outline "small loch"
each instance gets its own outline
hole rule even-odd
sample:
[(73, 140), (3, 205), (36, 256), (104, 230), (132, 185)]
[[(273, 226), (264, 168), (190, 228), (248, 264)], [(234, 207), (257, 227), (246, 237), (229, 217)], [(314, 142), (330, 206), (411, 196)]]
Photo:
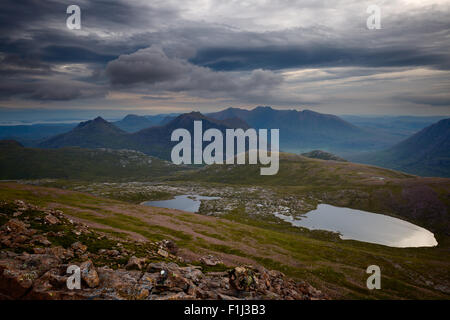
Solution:
[(385, 215), (347, 208), (333, 206), (326, 204), (319, 204), (317, 209), (310, 211), (303, 216), (296, 218), (275, 212), (275, 216), (295, 226), (304, 227), (313, 230), (325, 230), (339, 233), (342, 239), (349, 239), (384, 245), (394, 247), (404, 248), (411, 247), (432, 247), (438, 244), (433, 233), (423, 228), (403, 220)]
[(174, 197), (174, 199), (167, 200), (153, 201), (147, 201), (142, 203), (143, 205), (173, 209), (181, 210), (191, 212), (198, 212), (201, 202), (201, 200), (213, 200), (220, 199), (220, 197), (212, 197), (196, 195), (179, 195)]

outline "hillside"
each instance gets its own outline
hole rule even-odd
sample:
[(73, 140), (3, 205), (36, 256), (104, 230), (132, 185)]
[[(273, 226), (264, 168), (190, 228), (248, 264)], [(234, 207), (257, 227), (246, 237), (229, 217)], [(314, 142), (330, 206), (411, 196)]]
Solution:
[[(146, 265), (142, 258), (147, 258), (150, 264), (160, 261), (159, 268), (170, 262), (179, 282), (184, 280), (184, 267), (200, 268), (205, 277), (203, 281), (207, 286), (211, 276), (222, 277), (238, 265), (250, 265), (259, 270), (263, 267), (280, 271), (300, 283), (308, 283), (333, 299), (421, 299), (425, 298), (448, 299), (450, 283), (447, 274), (449, 265), (447, 248), (401, 249), (352, 241), (345, 241), (291, 227), (286, 223), (274, 220), (256, 224), (235, 221), (233, 216), (220, 218), (173, 210), (135, 205), (71, 191), (7, 183), (0, 183), (0, 199), (2, 204), (0, 224), (6, 224), (14, 212), (24, 211), (17, 219), (26, 219), (39, 233), (36, 237), (47, 234), (48, 239), (40, 237), (40, 241), (50, 240), (41, 250), (49, 255), (64, 255), (70, 251), (79, 256), (82, 251), (87, 252), (83, 259), (90, 259), (100, 275), (108, 271), (109, 276), (100, 277), (101, 281), (92, 283), (98, 293), (107, 292), (111, 294), (124, 292), (145, 299), (146, 295), (131, 290), (133, 272), (124, 268), (131, 255), (135, 254), (138, 258), (127, 269), (138, 268)], [(367, 290), (365, 272), (368, 263), (377, 263), (383, 271), (383, 290)], [(181, 258), (174, 261), (174, 254), (165, 257), (168, 249), (159, 250), (158, 246), (165, 245), (165, 239), (172, 241), (178, 248), (176, 255)], [(102, 289), (112, 284), (109, 280), (117, 268), (116, 276), (126, 276), (119, 287), (113, 285), (109, 291)], [(218, 257), (222, 264), (208, 266), (201, 258), (208, 255)], [(37, 219), (44, 209), (44, 216), (53, 215), (57, 220), (46, 218), (56, 224), (43, 224)], [(76, 234), (62, 225), (67, 218), (75, 221)], [(6, 258), (0, 258), (9, 269), (14, 270), (16, 264), (9, 262), (13, 254)], [(241, 288), (241, 294), (255, 295), (250, 280), (249, 287)], [(225, 289), (220, 282), (211, 293), (222, 293)], [(40, 288), (54, 291), (53, 287), (36, 285), (30, 293)], [(22, 244), (17, 247), (14, 256), (18, 255), (26, 244), (22, 238)], [(38, 258), (34, 253), (22, 256), (27, 259)], [(57, 231), (67, 233), (67, 237), (56, 237)], [(176, 289), (176, 282), (166, 290)], [(106, 235), (97, 241), (98, 233)], [(12, 226), (21, 226), (21, 224), (8, 222)], [(19, 205), (24, 209), (18, 209), (10, 204)], [(84, 293), (89, 294), (93, 290), (88, 288)], [(203, 291), (189, 291), (195, 295)], [(38, 205), (30, 211), (25, 208)], [(52, 249), (59, 245), (65, 249)], [(0, 254), (6, 249), (2, 244)], [(148, 269), (149, 276), (155, 269)], [(106, 265), (113, 269), (102, 269)], [(32, 263), (27, 268), (35, 268)], [(20, 232), (28, 232), (22, 228)], [(288, 279), (284, 287), (290, 283)]]
[(350, 157), (350, 160), (357, 162), (371, 164), (424, 176), (431, 176), (450, 177), (450, 119), (445, 119), (425, 128), (412, 136), (389, 149), (383, 151), (357, 155)]
[(380, 133), (384, 133), (390, 136), (392, 140), (396, 143), (400, 142), (405, 139), (418, 132), (426, 127), (446, 118), (445, 116), (387, 116), (389, 115), (381, 116), (368, 116), (346, 115), (342, 115), (339, 117), (361, 128)]
[(58, 135), (46, 140), (39, 144), (39, 147), (44, 148), (50, 148), (73, 147), (73, 146), (85, 148), (113, 148), (117, 149), (126, 148), (128, 134), (107, 121), (100, 117), (98, 117), (93, 120), (82, 122), (76, 127), (69, 132)]
[(124, 179), (128, 181), (132, 179), (139, 180), (151, 179), (176, 172), (186, 168), (181, 166), (176, 166), (162, 160), (148, 156), (140, 152), (129, 150), (91, 149), (83, 149), (76, 147), (67, 147), (59, 149), (47, 149), (25, 148), (14, 141), (0, 141), (0, 179), (29, 179), (52, 178), (90, 180), (117, 180)]

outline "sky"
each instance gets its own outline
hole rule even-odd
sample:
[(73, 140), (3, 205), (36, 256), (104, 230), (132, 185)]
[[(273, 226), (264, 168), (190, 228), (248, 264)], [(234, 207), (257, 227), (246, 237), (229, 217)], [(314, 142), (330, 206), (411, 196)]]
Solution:
[[(44, 108), (62, 111), (76, 109), (137, 111), (143, 114), (216, 111), (229, 107), (252, 108), (259, 105), (269, 105), (279, 109), (308, 109), (319, 112), (335, 114), (450, 115), (450, 0), (333, 0), (176, 0), (77, 0), (66, 1), (54, 0), (1, 0), (0, 8), (0, 108)], [(81, 10), (81, 30), (70, 30), (66, 25), (68, 5), (78, 5)], [(371, 4), (380, 7), (380, 29), (369, 29), (366, 22), (372, 13), (366, 10)]]

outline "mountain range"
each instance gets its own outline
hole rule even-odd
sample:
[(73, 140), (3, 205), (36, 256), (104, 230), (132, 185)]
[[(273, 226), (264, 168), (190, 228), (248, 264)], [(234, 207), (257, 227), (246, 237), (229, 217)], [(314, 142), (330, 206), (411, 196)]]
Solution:
[[(297, 153), (308, 152), (314, 149), (319, 149), (338, 154), (343, 157), (356, 152), (381, 150), (386, 149), (442, 118), (438, 117), (384, 116), (380, 117), (366, 116), (337, 116), (318, 113), (308, 110), (299, 111), (295, 110), (279, 110), (268, 107), (258, 107), (252, 110), (229, 108), (219, 112), (205, 114), (208, 118), (221, 120), (235, 118), (233, 122), (240, 121), (245, 122), (249, 127), (260, 128), (277, 128), (281, 130), (280, 143), (283, 150)], [(27, 146), (36, 146), (43, 141), (58, 134), (67, 133), (75, 127), (74, 123), (19, 125), (0, 126), (0, 139), (14, 139)], [(128, 133), (134, 133), (150, 127), (163, 126), (174, 120), (179, 114), (169, 113), (171, 114), (143, 115), (129, 114), (121, 120), (112, 122), (118, 128)]]
[(239, 118), (245, 121), (252, 127), (258, 129), (262, 128), (273, 129), (280, 129), (280, 144), (282, 149), (286, 151), (293, 152), (309, 151), (312, 149), (323, 149), (327, 151), (338, 152), (346, 152), (354, 150), (370, 150), (378, 148), (386, 142), (383, 139), (367, 131), (349, 123), (334, 115), (320, 113), (308, 110), (299, 111), (295, 110), (276, 110), (267, 106), (265, 107), (258, 107), (252, 110), (247, 110), (236, 108), (229, 108), (219, 112), (206, 114), (207, 116), (217, 119), (223, 119), (235, 117)]
[(420, 175), (443, 176), (450, 176), (450, 148), (449, 119), (445, 119), (424, 129), (407, 139), (393, 146), (382, 148), (382, 151), (361, 152), (375, 148), (380, 149), (383, 144), (382, 135), (376, 136), (370, 134), (368, 130), (362, 129), (343, 120), (336, 116), (323, 114), (307, 110), (300, 111), (292, 110), (275, 110), (269, 107), (259, 107), (252, 110), (231, 108), (215, 113), (204, 115), (198, 112), (194, 112), (173, 116), (160, 117), (159, 121), (168, 123), (155, 125), (130, 133), (131, 125), (144, 126), (154, 122), (142, 116), (128, 116), (120, 122), (122, 128), (128, 126), (126, 131), (100, 117), (80, 124), (68, 132), (54, 136), (39, 143), (37, 147), (44, 148), (79, 147), (90, 148), (132, 149), (169, 161), (171, 149), (176, 143), (169, 140), (174, 129), (183, 128), (192, 133), (194, 120), (202, 120), (204, 130), (216, 128), (223, 132), (229, 128), (268, 128), (280, 128), (280, 145), (282, 151), (321, 149), (327, 152), (331, 150), (340, 150), (339, 156), (347, 151), (345, 158), (351, 161), (376, 165)]
[[(235, 108), (229, 108), (219, 112), (201, 115), (202, 119), (211, 123), (218, 124), (231, 128), (236, 127), (262, 129), (280, 129), (280, 145), (283, 150), (293, 152), (305, 152), (315, 148), (340, 154), (341, 153), (382, 149), (390, 146), (391, 140), (383, 134), (378, 135), (368, 130), (360, 128), (334, 115), (323, 114), (307, 110), (300, 111), (294, 110), (276, 110), (270, 107), (258, 107), (252, 110), (247, 110)], [(156, 144), (162, 144), (149, 136), (148, 132), (154, 133), (158, 139), (170, 135), (161, 133), (174, 128), (180, 116), (169, 115), (153, 116), (145, 116), (129, 115), (122, 120), (113, 123), (122, 133), (103, 123), (104, 128), (91, 129), (95, 131), (99, 130), (100, 137), (85, 142), (90, 147), (96, 147), (96, 142), (103, 146), (114, 147), (124, 147), (122, 136), (126, 133), (130, 133), (139, 141), (139, 146), (136, 146), (136, 141), (132, 141), (131, 145), (141, 150), (143, 144), (147, 150), (148, 143), (141, 140), (142, 135), (151, 140)], [(62, 140), (67, 139), (71, 144), (80, 145), (76, 137), (84, 132), (79, 126), (66, 135), (51, 138), (39, 145), (45, 147), (56, 147), (68, 144)], [(110, 143), (106, 141), (109, 135), (116, 137), (116, 141)], [(184, 122), (180, 128), (188, 124)], [(140, 131), (151, 130), (144, 133)]]
[[(109, 122), (100, 117), (77, 124), (39, 124), (24, 126), (0, 126), (0, 139), (14, 139), (28, 147), (51, 148), (71, 147), (92, 148), (132, 149), (169, 161), (171, 148), (176, 144), (169, 139), (174, 129), (184, 128), (193, 133), (193, 120), (202, 120), (204, 129), (215, 127), (222, 131), (231, 128), (280, 129), (280, 149), (285, 152), (304, 153), (308, 156), (317, 157), (317, 153), (309, 154), (310, 150), (321, 150), (319, 156), (323, 158), (324, 152), (333, 153), (336, 157), (362, 163), (372, 164), (420, 175), (449, 176), (448, 133), (448, 119), (440, 121), (434, 126), (423, 128), (426, 124), (443, 117), (388, 117), (338, 116), (306, 110), (277, 110), (267, 106), (251, 109), (230, 108), (217, 112), (204, 114), (193, 112), (179, 115), (175, 114), (166, 114), (143, 116), (130, 114), (119, 121)], [(411, 137), (410, 132), (418, 132)]]
[(233, 128), (239, 128), (246, 129), (250, 126), (240, 119), (235, 118), (220, 120), (209, 118), (198, 112), (190, 112), (192, 113), (182, 114), (164, 125), (154, 126), (132, 133), (125, 132), (113, 124), (100, 117), (92, 120), (81, 123), (71, 131), (56, 136), (46, 140), (38, 145), (41, 148), (57, 148), (66, 147), (99, 148), (126, 149), (133, 149), (163, 159), (169, 160), (172, 147), (179, 142), (171, 142), (171, 136), (172, 132), (180, 127), (188, 130), (193, 135), (194, 120), (202, 120), (203, 130), (214, 128), (218, 129), (224, 133), (226, 129)]

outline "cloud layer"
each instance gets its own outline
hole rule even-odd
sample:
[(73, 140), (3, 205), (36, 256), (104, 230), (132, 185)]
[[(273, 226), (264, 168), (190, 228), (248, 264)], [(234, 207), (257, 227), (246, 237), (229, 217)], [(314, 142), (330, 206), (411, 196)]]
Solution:
[(30, 105), (37, 101), (52, 107), (132, 107), (162, 110), (166, 107), (209, 110), (226, 106), (269, 104), (279, 107), (307, 107), (331, 113), (450, 113), (450, 103), (447, 94), (450, 83), (450, 0), (421, 1), (407, 0), (377, 1), (382, 13), (380, 30), (367, 30), (366, 25), (368, 1), (346, 0), (309, 0), (233, 1), (205, 0), (167, 1), (121, 0), (77, 1), (82, 13), (82, 30), (68, 30), (65, 25), (67, 1), (58, 0), (26, 0), (22, 1), (4, 0), (0, 5), (0, 70), (3, 79), (0, 85), (0, 104), (9, 107)]

